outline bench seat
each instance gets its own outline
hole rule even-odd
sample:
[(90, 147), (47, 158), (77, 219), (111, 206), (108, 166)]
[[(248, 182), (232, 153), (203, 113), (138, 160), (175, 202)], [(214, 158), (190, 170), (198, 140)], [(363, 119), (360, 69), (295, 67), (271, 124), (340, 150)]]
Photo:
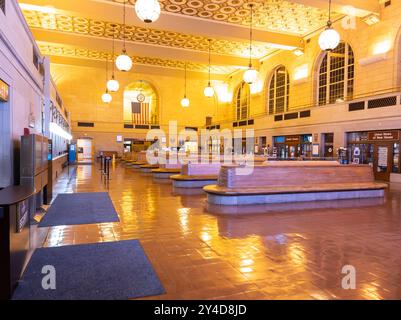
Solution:
[(264, 204), (316, 201), (383, 197), (388, 184), (375, 182), (372, 167), (365, 165), (354, 165), (344, 166), (336, 163), (330, 164), (323, 164), (298, 162), (293, 165), (276, 163), (272, 165), (267, 164), (253, 167), (246, 175), (242, 172), (237, 172), (238, 166), (234, 165), (226, 165), (221, 168), (217, 184), (207, 185), (203, 189), (207, 194), (209, 203), (220, 205), (241, 205)]
[(136, 161), (128, 163), (129, 166), (131, 166), (139, 168), (139, 167), (148, 164), (145, 162)]
[(289, 194), (305, 193), (318, 192), (325, 192), (330, 191), (334, 192), (339, 191), (370, 190), (378, 190), (387, 188), (387, 184), (375, 182), (369, 183), (358, 183), (336, 184), (326, 184), (298, 186), (290, 186), (292, 185), (284, 186), (258, 187), (249, 188), (229, 188), (221, 186), (215, 185), (209, 185), (204, 187), (204, 191), (209, 193), (225, 195), (229, 196), (242, 195), (280, 194), (284, 193)]
[(159, 169), (155, 169), (151, 170), (153, 177), (155, 180), (162, 179), (170, 179), (171, 176), (177, 174), (181, 172), (181, 169), (167, 168), (157, 168)]
[(145, 165), (140, 165), (139, 167), (141, 172), (147, 173), (151, 173), (152, 171), (153, 170), (159, 168), (159, 166), (157, 165), (143, 164)]
[(215, 175), (189, 175), (179, 174), (177, 175), (172, 175), (169, 179), (173, 180), (173, 184), (174, 188), (201, 188), (207, 185), (209, 185), (217, 182), (219, 176)]

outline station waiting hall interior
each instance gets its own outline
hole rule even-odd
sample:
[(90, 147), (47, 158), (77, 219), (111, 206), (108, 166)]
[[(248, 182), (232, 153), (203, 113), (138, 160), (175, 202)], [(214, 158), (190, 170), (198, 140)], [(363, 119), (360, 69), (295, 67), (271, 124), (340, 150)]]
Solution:
[(228, 300), (376, 300), (401, 299), (401, 0), (0, 0), (0, 257), (0, 300), (129, 299), (173, 300), (211, 299)]

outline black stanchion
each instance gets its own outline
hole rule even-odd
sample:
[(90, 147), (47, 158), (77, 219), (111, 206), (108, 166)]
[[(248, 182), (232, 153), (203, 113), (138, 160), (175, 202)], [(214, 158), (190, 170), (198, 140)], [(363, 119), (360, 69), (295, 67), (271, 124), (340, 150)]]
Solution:
[(103, 156), (101, 155), (99, 156), (100, 160), (101, 168), (98, 170), (103, 171), (104, 170), (103, 167)]

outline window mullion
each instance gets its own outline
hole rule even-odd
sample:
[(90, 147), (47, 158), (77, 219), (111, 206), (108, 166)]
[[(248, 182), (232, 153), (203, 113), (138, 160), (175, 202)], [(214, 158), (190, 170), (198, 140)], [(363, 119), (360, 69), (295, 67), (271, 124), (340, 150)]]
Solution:
[(331, 57), (330, 53), (327, 53), (327, 57), (326, 61), (327, 65), (326, 84), (326, 104), (329, 104), (330, 102), (330, 77), (331, 67), (330, 69), (331, 63)]

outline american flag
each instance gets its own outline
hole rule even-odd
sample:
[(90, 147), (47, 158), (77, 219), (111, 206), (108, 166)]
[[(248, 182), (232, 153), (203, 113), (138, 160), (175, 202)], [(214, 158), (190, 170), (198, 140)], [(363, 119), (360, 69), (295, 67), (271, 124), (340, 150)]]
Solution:
[(149, 103), (143, 103), (133, 102), (131, 103), (132, 111), (132, 123), (135, 124), (148, 124), (149, 122)]

